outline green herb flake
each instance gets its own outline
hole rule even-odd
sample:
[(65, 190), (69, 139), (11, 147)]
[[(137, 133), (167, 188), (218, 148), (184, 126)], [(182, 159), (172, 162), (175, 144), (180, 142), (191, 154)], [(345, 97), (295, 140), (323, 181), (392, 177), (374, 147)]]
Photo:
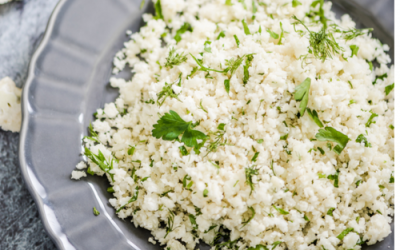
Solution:
[(279, 38), (278, 45), (282, 45), (282, 40), (284, 37), (284, 31), (282, 26), (282, 22), (280, 22), (280, 26), (281, 32)]
[(177, 31), (175, 36), (174, 37), (175, 40), (178, 44), (182, 39), (182, 37), (181, 37), (184, 33), (188, 31), (191, 32), (193, 31), (192, 26), (191, 28), (190, 24), (185, 22)]
[(162, 1), (158, 0), (157, 1), (154, 5), (155, 11), (155, 15), (156, 13), (155, 18), (156, 20), (161, 19), (163, 20), (164, 19), (162, 11), (161, 2)]
[(300, 5), (302, 5), (302, 3), (298, 0), (292, 0), (292, 7), (294, 8)]
[(231, 3), (231, 0), (226, 0), (225, 2), (225, 6), (226, 5), (230, 6), (234, 4)]
[(225, 36), (225, 31), (221, 31), (217, 37), (217, 40), (221, 39), (219, 38), (224, 38)]
[(353, 86), (351, 81), (348, 81), (348, 82), (350, 86), (352, 90), (353, 88)]
[(187, 61), (187, 55), (184, 54), (184, 52), (180, 53), (180, 54), (175, 51), (177, 50), (173, 47), (169, 50), (169, 54), (166, 60), (165, 67), (169, 68), (173, 68), (173, 67), (181, 64), (182, 63)]
[(329, 209), (327, 213), (327, 215), (328, 215), (333, 217), (333, 212), (336, 208), (333, 207)]
[(234, 38), (235, 39), (238, 49), (240, 45), (240, 40), (238, 38), (236, 34), (235, 33)]
[(325, 151), (320, 147), (317, 147), (317, 148), (323, 156), (324, 154), (325, 156)]
[(269, 29), (265, 30), (268, 32), (273, 39), (279, 39), (279, 35), (278, 34), (274, 32)]
[(190, 53), (191, 56), (198, 65), (200, 67), (199, 70), (204, 71), (213, 71), (219, 73), (227, 73), (228, 71), (228, 69), (221, 71), (223, 70), (217, 70), (205, 67), (199, 60)]
[(194, 216), (195, 215), (189, 214), (189, 219), (191, 223), (194, 230), (197, 230), (198, 228), (198, 226), (196, 221), (196, 217)]
[(350, 99), (348, 106), (349, 106), (356, 103), (356, 101), (352, 99), (351, 101)]
[(107, 161), (103, 154), (99, 149), (98, 154), (99, 155), (96, 155), (87, 148), (85, 148), (85, 150), (84, 154), (94, 163), (99, 166), (101, 170), (102, 170), (110, 175), (112, 180), (114, 175), (109, 172), (113, 169), (113, 165), (114, 159), (111, 159), (111, 161)]
[(272, 205), (274, 209), (278, 211), (280, 214), (285, 215), (289, 214), (290, 213), (280, 208), (275, 206), (276, 205)]
[(210, 53), (212, 53), (211, 48), (211, 41), (205, 41), (204, 46), (204, 51)]
[(142, 10), (145, 4), (146, 0), (142, 0), (140, 6), (140, 10)]
[(281, 135), (280, 140), (287, 140), (289, 134), (286, 134), (282, 136)]
[(247, 55), (246, 58), (244, 68), (244, 75), (243, 82), (245, 86), (248, 82), (250, 77), (249, 70), (250, 65), (254, 57), (252, 56), (254, 55)]
[(324, 127), (323, 123), (320, 120), (318, 116), (318, 114), (315, 110), (311, 111), (311, 109), (307, 108), (307, 112), (310, 117), (320, 128)]
[(249, 207), (250, 213), (251, 211), (251, 216), (246, 220), (242, 222), (242, 228), (246, 226), (255, 216), (255, 214), (256, 214), (254, 209), (253, 207)]
[(385, 87), (385, 92), (386, 96), (390, 94), (390, 93), (394, 88), (394, 84), (395, 83), (391, 84)]
[(166, 229), (166, 233), (164, 237), (165, 239), (168, 235), (168, 234), (174, 230), (174, 222), (175, 214), (171, 211), (169, 209), (169, 215), (166, 225), (167, 223)]
[(184, 188), (190, 190), (191, 186), (192, 188), (193, 182), (192, 180), (191, 182), (191, 177), (189, 175), (185, 175), (185, 176), (182, 182)]
[(253, 157), (252, 156), (251, 162), (256, 162), (260, 152), (256, 152)]
[(119, 208), (116, 212), (117, 213), (119, 212), (129, 204), (136, 201), (138, 197), (139, 193), (139, 186), (136, 186), (135, 191), (135, 192), (131, 198), (130, 198), (128, 202)]
[(257, 245), (255, 246), (257, 247), (251, 247), (246, 250), (269, 250), (266, 246), (259, 244)]
[(93, 214), (96, 216), (100, 215), (100, 213), (94, 206), (93, 208)]
[(395, 183), (395, 180), (392, 172), (389, 182), (390, 183)]
[(390, 124), (392, 125), (389, 125), (389, 128), (393, 130), (395, 129), (394, 125)]
[(108, 187), (107, 190), (108, 193), (114, 193), (114, 191), (113, 187)]
[(326, 178), (326, 174), (324, 174), (318, 173), (318, 177), (321, 178)]
[(252, 178), (254, 176), (260, 175), (259, 174), (258, 169), (257, 169), (254, 164), (253, 166), (245, 168), (246, 184), (248, 184), (250, 186), (251, 192), (250, 190), (250, 195), (251, 195), (254, 189), (254, 184)]
[(346, 135), (338, 131), (331, 127), (327, 127), (324, 129), (320, 129), (316, 136), (315, 136), (318, 141), (327, 141), (336, 142), (337, 144), (333, 149), (333, 151), (339, 155), (343, 150), (346, 146), (350, 138)]
[(256, 141), (258, 144), (261, 144), (265, 141), (263, 139), (259, 139)]
[(251, 35), (249, 28), (246, 21), (243, 19), (242, 22), (244, 30), (244, 33), (247, 35)]
[(330, 175), (327, 177), (329, 180), (333, 180), (334, 182), (334, 187), (338, 188), (339, 186), (339, 176), (340, 172), (338, 169), (335, 174), (331, 175)]
[(378, 79), (383, 81), (384, 79), (388, 77), (387, 73), (384, 74), (379, 76), (376, 76), (376, 78), (372, 84), (375, 85), (376, 84)]
[(352, 51), (351, 57), (355, 56), (353, 55), (357, 56), (359, 49), (360, 48), (356, 45), (350, 45), (351, 53)]
[(227, 93), (229, 94), (230, 90), (230, 79), (225, 79), (224, 82), (224, 86)]
[(128, 155), (132, 156), (134, 153), (136, 148), (134, 146), (130, 146), (129, 150), (128, 151)]
[(366, 137), (362, 134), (361, 134), (357, 137), (356, 142), (359, 143), (364, 143), (364, 146), (367, 147), (372, 147), (371, 143), (369, 143)]
[(372, 120), (376, 117), (378, 117), (378, 114), (372, 112), (371, 116), (370, 117), (365, 125), (366, 127), (370, 127), (371, 124), (375, 124), (377, 122)]
[(173, 190), (169, 190), (165, 192), (163, 192), (160, 196), (160, 197), (164, 197), (168, 195), (168, 193), (175, 192)]
[(281, 241), (277, 241), (273, 243), (272, 246), (271, 250), (274, 250), (277, 246), (281, 244)]
[(100, 143), (99, 138), (98, 140), (98, 135), (94, 130), (92, 125), (90, 122), (88, 129), (90, 136), (85, 136), (84, 139), (88, 139), (95, 142)]
[(306, 78), (302, 83), (295, 88), (295, 90), (294, 97), (296, 101), (301, 101), (299, 108), (300, 108), (300, 115), (303, 116), (305, 111), (307, 107), (309, 96), (309, 92), (311, 83), (311, 79), (310, 78)]
[(353, 229), (355, 228), (348, 228), (341, 232), (337, 237), (339, 240), (343, 240), (346, 235), (355, 230)]
[(203, 193), (203, 197), (208, 197), (208, 191), (209, 193), (208, 189), (204, 189)]
[(153, 125), (152, 136), (158, 139), (161, 138), (164, 140), (170, 141), (174, 140), (178, 140), (180, 135), (183, 133), (181, 140), (187, 147), (195, 147), (195, 149), (199, 149), (202, 145), (197, 142), (197, 140), (206, 140), (208, 137), (203, 132), (193, 129), (196, 125), (189, 121), (189, 122), (184, 121), (175, 111), (170, 110), (170, 112), (163, 115), (157, 122), (158, 123)]

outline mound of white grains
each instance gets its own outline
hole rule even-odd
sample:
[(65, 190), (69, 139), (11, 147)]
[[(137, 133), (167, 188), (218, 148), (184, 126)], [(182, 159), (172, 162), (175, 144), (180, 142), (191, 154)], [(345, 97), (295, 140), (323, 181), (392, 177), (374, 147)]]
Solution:
[(11, 78), (6, 77), (0, 80), (0, 128), (14, 132), (19, 132), (21, 125), (21, 89), (17, 88), (15, 84)]
[[(131, 34), (131, 39), (117, 55), (114, 62), (116, 72), (128, 65), (135, 74), (130, 80), (111, 78), (111, 85), (121, 90), (116, 101), (98, 110), (89, 136), (84, 139), (89, 166), (87, 173), (107, 176), (112, 186), (109, 190), (116, 197), (109, 200), (120, 218), (134, 217), (131, 222), (152, 232), (151, 243), (159, 243), (169, 250), (194, 249), (201, 240), (217, 249), (345, 249), (360, 249), (362, 243), (373, 244), (391, 234), (390, 225), (394, 211), (394, 68), (386, 66), (392, 61), (386, 53), (390, 48), (372, 37), (369, 30), (358, 30), (348, 14), (337, 19), (332, 11), (330, 2), (302, 0), (154, 0), (156, 15), (143, 15), (146, 24), (137, 33)], [(73, 171), (73, 178), (85, 176), (84, 171)], [(82, 161), (76, 168), (82, 169), (87, 166)]]

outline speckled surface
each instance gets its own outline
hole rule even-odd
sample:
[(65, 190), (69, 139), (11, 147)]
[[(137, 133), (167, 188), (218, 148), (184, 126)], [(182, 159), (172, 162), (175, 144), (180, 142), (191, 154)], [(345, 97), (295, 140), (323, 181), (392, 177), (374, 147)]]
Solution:
[[(19, 167), (18, 154), (19, 133), (6, 132), (0, 129), (0, 241), (0, 249), (4, 250), (19, 249), (57, 249), (48, 236), (39, 217), (35, 204), (22, 179)], [(25, 81), (27, 76), (28, 65), (32, 54), (39, 43), (45, 30), (48, 19), (54, 7), (58, 0), (25, 0), (9, 3), (4, 5), (0, 5), (0, 78), (8, 76), (15, 80), (16, 84), (21, 87)]]

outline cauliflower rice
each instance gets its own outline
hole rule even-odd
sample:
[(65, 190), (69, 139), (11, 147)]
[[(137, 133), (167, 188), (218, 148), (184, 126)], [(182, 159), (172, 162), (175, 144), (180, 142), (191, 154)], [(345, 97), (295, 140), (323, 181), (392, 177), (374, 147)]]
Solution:
[[(130, 80), (111, 78), (111, 85), (121, 90), (116, 101), (97, 111), (90, 136), (84, 139), (89, 166), (86, 173), (107, 176), (112, 186), (109, 190), (115, 197), (109, 200), (120, 218), (133, 217), (132, 223), (151, 231), (153, 237), (148, 240), (154, 244), (158, 242), (168, 250), (195, 249), (200, 240), (218, 249), (344, 249), (361, 249), (361, 243), (373, 244), (389, 235), (394, 209), (394, 90), (394, 67), (387, 66), (391, 61), (386, 52), (390, 49), (372, 37), (368, 30), (358, 31), (348, 14), (336, 19), (329, 1), (320, 8), (319, 1), (305, 0), (185, 0), (154, 0), (157, 15), (143, 14), (146, 25), (133, 35), (114, 59), (115, 73), (128, 65), (135, 74)], [(311, 37), (321, 31), (331, 35), (334, 48), (324, 47), (318, 52)], [(168, 117), (188, 127), (183, 136), (168, 134)], [(81, 161), (71, 176), (77, 180), (85, 175), (86, 164)], [(194, 137), (190, 143), (185, 141), (186, 132)], [(338, 135), (338, 140), (326, 138), (329, 133)]]

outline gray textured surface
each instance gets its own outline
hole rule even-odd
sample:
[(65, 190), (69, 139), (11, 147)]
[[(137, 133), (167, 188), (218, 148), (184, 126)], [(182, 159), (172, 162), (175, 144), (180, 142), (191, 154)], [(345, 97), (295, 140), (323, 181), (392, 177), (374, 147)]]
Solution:
[[(19, 136), (17, 133), (5, 132), (0, 129), (0, 244), (0, 249), (4, 250), (15, 249), (56, 249), (53, 243), (47, 235), (40, 219), (35, 205), (22, 179), (19, 167), (18, 156), (18, 146)], [(0, 6), (0, 79), (8, 75), (15, 80), (18, 86), (22, 86), (26, 79), (28, 66), (31, 56), (41, 39), (51, 12), (58, 0), (26, 0), (10, 3)]]

